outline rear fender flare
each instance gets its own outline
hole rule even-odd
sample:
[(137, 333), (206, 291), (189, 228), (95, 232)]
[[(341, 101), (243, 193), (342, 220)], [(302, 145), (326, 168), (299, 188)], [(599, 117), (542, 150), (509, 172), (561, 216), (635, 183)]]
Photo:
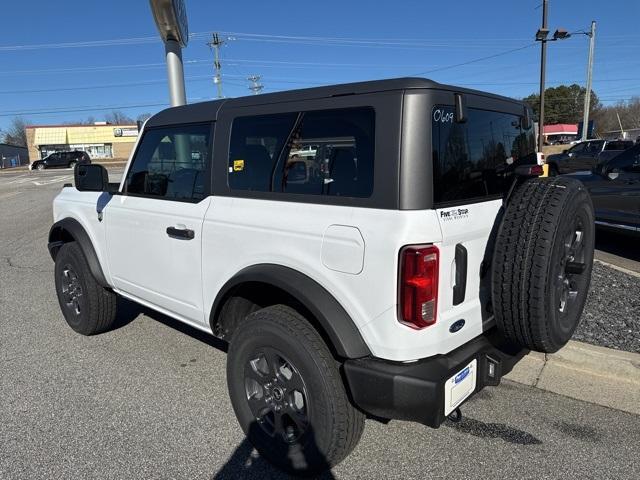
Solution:
[(372, 355), (354, 322), (339, 302), (320, 284), (308, 276), (291, 268), (275, 264), (258, 264), (243, 269), (231, 278), (218, 293), (213, 304), (210, 317), (211, 328), (215, 331), (215, 326), (224, 303), (233, 293), (233, 289), (247, 283), (257, 282), (271, 285), (284, 291), (293, 297), (313, 315), (340, 357), (349, 358), (359, 358)]

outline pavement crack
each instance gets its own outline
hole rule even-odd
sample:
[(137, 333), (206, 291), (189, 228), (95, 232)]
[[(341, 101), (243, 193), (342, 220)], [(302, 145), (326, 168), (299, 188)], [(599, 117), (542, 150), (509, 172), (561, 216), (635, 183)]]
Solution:
[(42, 269), (40, 265), (28, 266), (16, 264), (10, 257), (4, 257), (5, 263), (9, 268), (19, 270), (30, 271), (38, 273), (51, 273), (53, 269)]
[(538, 374), (533, 384), (533, 387), (537, 387), (540, 380), (542, 376), (542, 374), (547, 364), (549, 358), (547, 353), (544, 353), (544, 359), (542, 367), (538, 373)]

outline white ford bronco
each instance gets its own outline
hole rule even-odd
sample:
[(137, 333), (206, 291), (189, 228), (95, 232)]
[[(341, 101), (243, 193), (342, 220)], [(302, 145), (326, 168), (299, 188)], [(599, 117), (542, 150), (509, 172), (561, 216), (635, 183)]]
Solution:
[(361, 437), (365, 418), (412, 420), (435, 428), (447, 419), (460, 420), (460, 405), (486, 386), (496, 385), (528, 351), (554, 352), (567, 343), (579, 322), (590, 280), (594, 239), (593, 206), (581, 182), (562, 177), (540, 178), (530, 111), (519, 101), (415, 78), (404, 78), (324, 87), (207, 102), (166, 109), (147, 120), (119, 184), (109, 183), (106, 169), (98, 164), (76, 165), (74, 187), (64, 187), (54, 202), (54, 221), (47, 244), (55, 263), (55, 285), (62, 313), (70, 327), (85, 336), (103, 332), (115, 325), (119, 295), (228, 341), (227, 378), (230, 398), (241, 427), (262, 456), (286, 470), (305, 474), (335, 465), (350, 453)]

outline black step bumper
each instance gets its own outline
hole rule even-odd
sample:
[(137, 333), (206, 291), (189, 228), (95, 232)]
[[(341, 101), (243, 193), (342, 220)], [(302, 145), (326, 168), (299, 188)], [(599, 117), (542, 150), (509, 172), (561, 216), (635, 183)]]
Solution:
[[(357, 406), (368, 414), (381, 418), (414, 421), (436, 428), (445, 420), (445, 382), (475, 359), (477, 360), (477, 376), (476, 387), (469, 399), (486, 386), (499, 384), (501, 377), (510, 372), (513, 367), (528, 351), (518, 346), (506, 343), (494, 328), (491, 332), (487, 332), (446, 355), (439, 355), (411, 363), (391, 362), (373, 358), (347, 360), (344, 365), (344, 371), (352, 398)], [(489, 363), (493, 363), (493, 376), (490, 375)]]

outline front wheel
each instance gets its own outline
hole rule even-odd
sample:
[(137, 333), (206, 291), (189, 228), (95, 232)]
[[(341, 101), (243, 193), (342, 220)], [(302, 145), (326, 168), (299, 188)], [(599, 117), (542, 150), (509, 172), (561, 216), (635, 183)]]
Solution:
[(72, 169), (74, 169), (77, 164), (77, 162), (75, 161), (73, 161), (69, 163), (68, 167)]
[(227, 380), (232, 404), (241, 427), (260, 454), (280, 468), (290, 473), (306, 475), (331, 468), (347, 456), (359, 442), (364, 426), (364, 415), (350, 404), (336, 363), (321, 337), (303, 316), (289, 307), (277, 305), (259, 310), (248, 316), (239, 326), (231, 341), (227, 361)]
[(116, 294), (98, 284), (92, 274), (84, 254), (76, 242), (70, 242), (62, 245), (55, 258), (55, 285), (60, 307), (67, 323), (76, 332), (85, 335), (91, 335), (103, 332), (111, 328), (115, 324), (117, 298)]
[(37, 165), (36, 169), (40, 171), (44, 170), (45, 169), (45, 165), (41, 163)]

